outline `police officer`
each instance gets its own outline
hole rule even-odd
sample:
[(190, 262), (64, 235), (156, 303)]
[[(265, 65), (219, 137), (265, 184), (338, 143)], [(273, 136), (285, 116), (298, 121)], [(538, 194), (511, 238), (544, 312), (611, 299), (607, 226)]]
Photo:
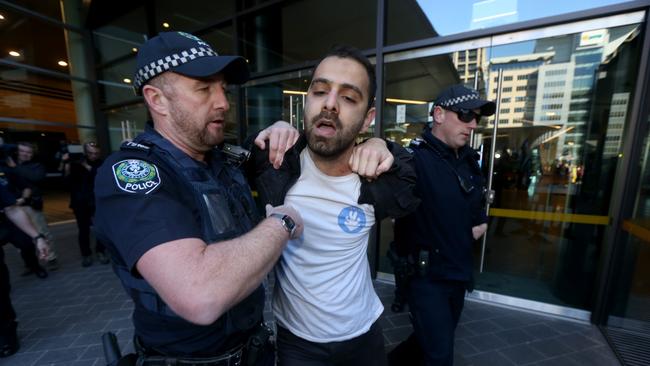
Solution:
[(465, 290), (471, 286), (473, 266), (472, 253), (472, 243), (487, 231), (487, 220), (484, 210), (484, 179), (477, 163), (478, 155), (471, 147), (467, 146), (471, 132), (476, 128), (482, 116), (492, 115), (495, 111), (495, 103), (480, 99), (478, 92), (460, 85), (454, 85), (443, 90), (435, 101), (431, 111), (433, 122), (431, 129), (424, 130), (421, 139), (412, 143), (417, 176), (416, 192), (423, 201), (418, 209), (412, 214), (396, 221), (395, 236), (398, 251), (410, 255), (416, 267), (407, 292), (409, 306), (412, 316), (415, 336), (423, 352), (425, 365), (452, 365), (454, 334), (464, 303)]
[(6, 181), (0, 180), (0, 209), (3, 210), (5, 217), (10, 221), (3, 221), (1, 225), (5, 226), (2, 231), (4, 233), (0, 238), (0, 357), (7, 357), (13, 355), (19, 348), (19, 344), (16, 331), (17, 326), (16, 315), (11, 303), (10, 294), (10, 289), (9, 272), (4, 260), (4, 251), (1, 246), (10, 241), (22, 241), (33, 242), (30, 249), (34, 250), (34, 244), (38, 249), (40, 259), (45, 259), (48, 255), (49, 247), (44, 235), (38, 232), (23, 209), (16, 205), (16, 197), (7, 189)]
[[(108, 158), (99, 170), (96, 180), (96, 228), (112, 256), (115, 271), (134, 302), (135, 347), (139, 355), (139, 365), (178, 364), (227, 365), (273, 364), (272, 352), (259, 357), (258, 346), (265, 333), (260, 327), (264, 302), (264, 290), (261, 283), (278, 258), (288, 239), (298, 237), (302, 231), (302, 222), (298, 213), (288, 206), (266, 207), (268, 218), (260, 220), (247, 184), (239, 170), (227, 163), (221, 150), (214, 148), (223, 142), (226, 116), (229, 108), (226, 92), (228, 83), (241, 84), (249, 78), (246, 61), (241, 57), (219, 55), (201, 39), (183, 32), (166, 32), (149, 40), (139, 49), (134, 87), (144, 97), (153, 121), (147, 124), (145, 131)], [(284, 146), (270, 137), (269, 146)]]

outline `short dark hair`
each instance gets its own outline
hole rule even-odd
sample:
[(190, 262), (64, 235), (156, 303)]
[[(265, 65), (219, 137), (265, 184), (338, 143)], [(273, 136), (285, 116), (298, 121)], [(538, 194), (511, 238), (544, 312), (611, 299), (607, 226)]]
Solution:
[(367, 57), (358, 49), (354, 47), (345, 45), (336, 45), (329, 50), (317, 63), (312, 72), (312, 79), (315, 71), (322, 62), (324, 60), (329, 57), (335, 57), (354, 60), (360, 64), (365, 68), (369, 82), (368, 104), (367, 109), (369, 110), (372, 106), (374, 102), (376, 91), (376, 83), (375, 66), (371, 64)]

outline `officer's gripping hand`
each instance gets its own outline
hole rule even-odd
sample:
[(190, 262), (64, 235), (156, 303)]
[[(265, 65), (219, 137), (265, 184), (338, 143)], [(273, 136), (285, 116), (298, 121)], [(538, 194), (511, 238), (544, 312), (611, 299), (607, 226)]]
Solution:
[(44, 237), (39, 237), (36, 242), (36, 245), (39, 259), (44, 260), (48, 258), (50, 249), (50, 245)]
[(299, 238), (302, 234), (304, 226), (303, 220), (300, 215), (292, 206), (288, 205), (283, 205), (274, 207), (269, 204), (265, 205), (266, 213), (266, 217), (268, 217), (272, 214), (288, 215), (294, 222), (296, 226), (295, 230), (293, 231), (293, 235), (291, 235), (290, 239), (295, 239)]
[(266, 147), (266, 140), (268, 140), (269, 150), (269, 161), (276, 170), (282, 165), (284, 155), (296, 142), (299, 136), (299, 132), (287, 122), (283, 121), (277, 121), (272, 125), (261, 131), (253, 142), (263, 151)]
[(379, 138), (371, 138), (363, 143), (355, 146), (351, 158), (350, 156), (349, 164), (352, 171), (365, 178), (371, 181), (390, 169), (394, 161), (394, 157), (389, 151), (385, 141)]

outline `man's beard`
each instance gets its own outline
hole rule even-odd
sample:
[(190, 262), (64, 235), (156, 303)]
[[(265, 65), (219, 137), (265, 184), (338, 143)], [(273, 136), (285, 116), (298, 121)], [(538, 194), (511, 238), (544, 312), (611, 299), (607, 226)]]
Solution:
[[(223, 134), (220, 136), (210, 134), (207, 128), (209, 121), (200, 122), (193, 120), (193, 116), (187, 111), (183, 110), (172, 104), (170, 111), (172, 119), (178, 128), (179, 133), (185, 136), (185, 139), (197, 148), (207, 151), (220, 144), (223, 140)], [(224, 116), (216, 116), (215, 119), (223, 119)]]
[[(305, 132), (310, 150), (320, 157), (330, 159), (334, 159), (338, 157), (350, 147), (354, 142), (363, 125), (363, 119), (352, 125), (347, 129), (344, 128), (337, 114), (329, 112), (323, 111), (309, 122), (311, 122)], [(315, 135), (316, 124), (322, 119), (327, 119), (335, 126), (336, 132), (334, 136), (328, 138)]]

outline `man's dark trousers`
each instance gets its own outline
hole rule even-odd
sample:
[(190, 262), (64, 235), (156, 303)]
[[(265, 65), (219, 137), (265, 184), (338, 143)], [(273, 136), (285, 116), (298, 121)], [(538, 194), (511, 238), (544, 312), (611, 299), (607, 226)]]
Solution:
[(411, 280), (409, 287), (409, 308), (412, 315), (413, 325), (416, 338), (422, 349), (426, 366), (449, 366), (453, 364), (454, 352), (454, 332), (459, 320), (463, 307), (466, 288), (466, 283), (461, 281), (434, 280), (417, 276)]

